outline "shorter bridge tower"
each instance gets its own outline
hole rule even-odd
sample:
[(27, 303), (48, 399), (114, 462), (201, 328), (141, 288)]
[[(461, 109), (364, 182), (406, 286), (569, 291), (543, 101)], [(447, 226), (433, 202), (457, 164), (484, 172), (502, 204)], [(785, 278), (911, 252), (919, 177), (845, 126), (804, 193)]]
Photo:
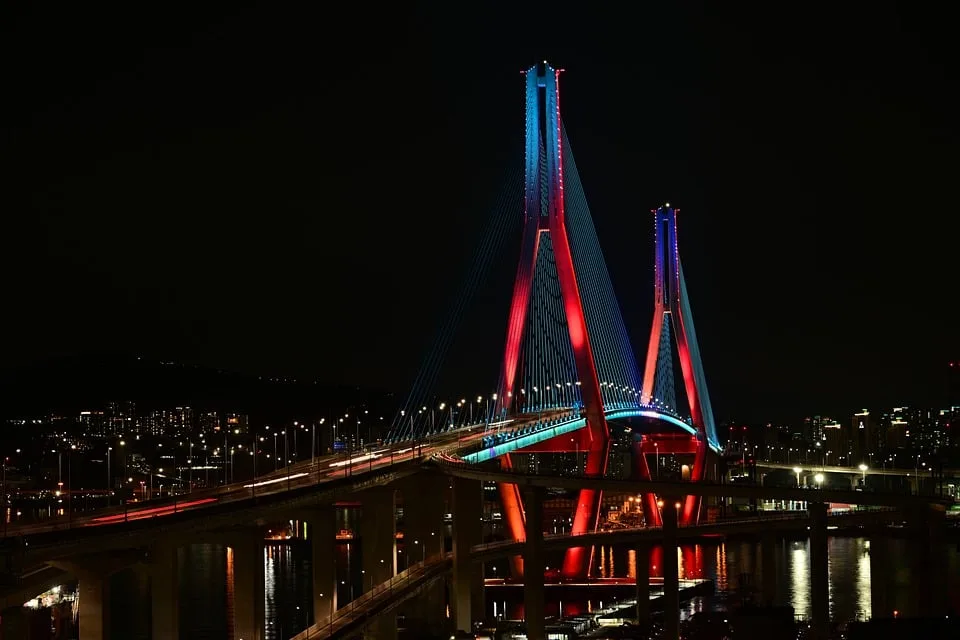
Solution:
[[(654, 286), (655, 306), (642, 387), (642, 403), (656, 405), (677, 412), (676, 387), (673, 364), (675, 354), (680, 365), (687, 405), (696, 434), (695, 438), (652, 435), (641, 437), (636, 446), (638, 470), (641, 477), (651, 478), (647, 455), (674, 453), (695, 455), (688, 479), (694, 482), (703, 481), (714, 474), (713, 452), (719, 451), (719, 444), (679, 254), (677, 235), (677, 215), (680, 211), (667, 204), (651, 212), (654, 218), (655, 250), (655, 275)], [(686, 496), (680, 511), (680, 524), (694, 523), (700, 518), (701, 500), (695, 496)], [(643, 503), (648, 522), (659, 523), (661, 519), (656, 497), (648, 494)]]

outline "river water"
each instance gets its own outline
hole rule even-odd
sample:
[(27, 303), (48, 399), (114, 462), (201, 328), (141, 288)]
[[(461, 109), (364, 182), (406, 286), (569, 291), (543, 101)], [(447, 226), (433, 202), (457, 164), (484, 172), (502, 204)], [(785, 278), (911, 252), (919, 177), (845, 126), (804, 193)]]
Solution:
[[(179, 551), (181, 640), (221, 640), (232, 637), (232, 601), (226, 549), (213, 545), (193, 545)], [(301, 541), (267, 544), (264, 554), (267, 640), (286, 640), (307, 625), (311, 618), (311, 565), (309, 545)], [(715, 543), (682, 546), (678, 551), (682, 578), (706, 578), (715, 581), (717, 595), (696, 598), (683, 605), (686, 614), (704, 610), (719, 610), (738, 597), (745, 582), (760, 585), (762, 568), (759, 543), (747, 541), (719, 541)], [(835, 537), (829, 539), (830, 615), (835, 620), (865, 619), (871, 616), (870, 540), (862, 538)], [(149, 580), (141, 573), (126, 570), (112, 578), (111, 636), (118, 640), (150, 640), (150, 615)], [(798, 617), (810, 616), (809, 549), (807, 540), (783, 540), (778, 546), (775, 556), (779, 603), (793, 606)], [(891, 606), (907, 612), (911, 607), (911, 586), (923, 577), (912, 575), (908, 560), (908, 540), (887, 540), (884, 561), (890, 566), (888, 592)], [(623, 577), (635, 575), (635, 551), (625, 547), (596, 547), (593, 554), (596, 575)], [(361, 593), (362, 578), (356, 545), (340, 543), (337, 549), (341, 604)], [(560, 602), (549, 596), (548, 613), (573, 614), (609, 605), (612, 597), (599, 592), (590, 600)], [(487, 616), (515, 618), (522, 614), (522, 602), (501, 597), (494, 589), (488, 589)], [(951, 547), (948, 568), (952, 605), (960, 611), (960, 552)], [(352, 584), (345, 576), (353, 575)]]

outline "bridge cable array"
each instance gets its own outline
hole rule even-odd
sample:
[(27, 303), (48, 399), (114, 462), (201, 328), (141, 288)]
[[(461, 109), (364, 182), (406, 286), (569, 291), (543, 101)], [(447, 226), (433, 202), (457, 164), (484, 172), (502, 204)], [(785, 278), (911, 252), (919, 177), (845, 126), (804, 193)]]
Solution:
[(515, 232), (519, 218), (517, 213), (522, 210), (522, 199), (524, 180), (522, 165), (518, 164), (509, 168), (502, 189), (491, 212), (485, 228), (479, 235), (481, 241), (476, 245), (464, 283), (453, 303), (449, 305), (432, 345), (420, 367), (407, 398), (394, 418), (388, 440), (395, 441), (417, 438), (430, 430), (440, 430), (440, 425), (429, 423), (437, 417), (431, 411), (423, 412), (422, 407), (434, 408), (437, 381), (442, 371), (445, 359), (458, 332), (466, 311), (471, 305), (481, 284), (485, 279), (496, 259), (502, 254), (506, 239)]

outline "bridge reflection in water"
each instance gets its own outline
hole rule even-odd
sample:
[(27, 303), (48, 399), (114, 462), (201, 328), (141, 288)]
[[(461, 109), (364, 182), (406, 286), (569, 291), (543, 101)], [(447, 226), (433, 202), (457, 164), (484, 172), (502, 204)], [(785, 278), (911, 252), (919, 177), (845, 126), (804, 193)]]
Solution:
[[(194, 545), (180, 553), (181, 640), (206, 640), (230, 638), (229, 619), (232, 605), (231, 564), (226, 548), (213, 545)], [(712, 579), (718, 593), (713, 596), (698, 596), (683, 604), (684, 615), (735, 606), (752, 585), (759, 589), (763, 568), (759, 543), (743, 539), (679, 546), (680, 579)], [(267, 544), (264, 558), (267, 626), (265, 637), (269, 640), (286, 640), (308, 624), (312, 612), (310, 548), (302, 542), (290, 544)], [(829, 565), (831, 618), (842, 620), (869, 618), (871, 610), (870, 571), (870, 541), (864, 538), (830, 537)], [(134, 640), (149, 639), (149, 581), (129, 570), (114, 577), (113, 608), (114, 637)], [(775, 556), (779, 603), (793, 606), (798, 617), (810, 617), (809, 547), (806, 539), (780, 541)], [(594, 589), (546, 588), (547, 615), (574, 615), (610, 606), (615, 599), (624, 600), (635, 597), (628, 585), (620, 588), (599, 587)], [(901, 560), (908, 555), (908, 541), (893, 539), (886, 541), (891, 587), (890, 605), (909, 611), (914, 576)], [(628, 546), (594, 547), (592, 572), (600, 579), (636, 577), (636, 552)], [(356, 544), (344, 542), (336, 545), (343, 603), (352, 595), (359, 596), (364, 586)], [(487, 617), (510, 619), (522, 617), (522, 589), (487, 588)], [(960, 552), (953, 548), (948, 559), (952, 607), (960, 609)], [(655, 546), (650, 555), (650, 574), (653, 582), (662, 575), (663, 556), (661, 548)]]
[[(679, 546), (678, 553), (680, 579), (708, 579), (714, 582), (717, 593), (713, 596), (697, 596), (682, 605), (684, 617), (700, 611), (722, 610), (736, 606), (755, 588), (758, 601), (763, 568), (759, 543), (747, 539)], [(829, 539), (830, 617), (837, 620), (868, 619), (871, 614), (870, 541), (865, 538), (836, 537)], [(777, 604), (792, 605), (797, 617), (811, 618), (809, 542), (805, 539), (787, 540), (777, 542), (774, 570), (778, 587)], [(622, 600), (636, 597), (629, 587), (598, 586), (593, 588), (553, 587), (547, 586), (547, 615), (575, 615), (611, 606), (615, 598)], [(893, 582), (890, 592), (890, 606), (903, 611), (912, 607), (914, 576), (902, 560), (908, 553), (908, 540), (888, 540), (886, 549), (889, 579)], [(594, 548), (594, 571), (600, 583), (605, 578), (623, 577), (634, 578), (636, 574), (636, 551), (626, 546)], [(522, 589), (487, 588), (487, 616), (515, 620), (523, 614)], [(960, 606), (960, 552), (954, 550), (950, 555), (950, 594), (953, 607)], [(652, 585), (662, 574), (663, 556), (661, 547), (651, 549), (650, 572)]]

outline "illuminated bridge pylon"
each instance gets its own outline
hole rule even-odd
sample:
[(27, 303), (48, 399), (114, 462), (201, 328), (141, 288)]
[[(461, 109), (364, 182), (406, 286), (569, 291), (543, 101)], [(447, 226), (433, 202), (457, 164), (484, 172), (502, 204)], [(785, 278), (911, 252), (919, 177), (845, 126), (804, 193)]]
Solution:
[[(642, 402), (646, 405), (652, 404), (664, 406), (676, 413), (676, 396), (674, 370), (674, 344), (681, 371), (686, 400), (696, 435), (692, 438), (663, 437), (662, 442), (653, 434), (642, 438), (637, 442), (636, 460), (640, 476), (649, 479), (651, 475), (646, 456), (650, 454), (694, 454), (694, 459), (688, 480), (696, 482), (706, 479), (709, 472), (708, 454), (720, 449), (678, 249), (676, 219), (678, 211), (667, 204), (653, 211), (655, 227), (655, 306), (642, 387)], [(681, 504), (680, 522), (689, 524), (698, 521), (701, 507), (700, 498), (687, 495)], [(644, 510), (649, 522), (656, 524), (660, 522), (660, 508), (667, 508), (651, 493), (644, 498)]]
[[(552, 453), (578, 452), (584, 474), (602, 476), (606, 471), (610, 437), (604, 409), (640, 405), (639, 373), (612, 288), (560, 116), (558, 85), (560, 72), (545, 63), (526, 70), (526, 135), (525, 190), (521, 250), (511, 303), (497, 399), (499, 414), (537, 412), (561, 407), (582, 409), (587, 427), (565, 437), (544, 441), (522, 451)], [(594, 530), (598, 523), (602, 492), (585, 488), (579, 492), (570, 533), (581, 534)], [(524, 509), (518, 487), (509, 483), (500, 487), (505, 519), (514, 539), (524, 538)], [(588, 572), (589, 556), (587, 548), (568, 549), (561, 572), (565, 578), (584, 578)], [(504, 468), (513, 465), (509, 453), (500, 459)], [(522, 562), (515, 560), (514, 573), (522, 573)]]

